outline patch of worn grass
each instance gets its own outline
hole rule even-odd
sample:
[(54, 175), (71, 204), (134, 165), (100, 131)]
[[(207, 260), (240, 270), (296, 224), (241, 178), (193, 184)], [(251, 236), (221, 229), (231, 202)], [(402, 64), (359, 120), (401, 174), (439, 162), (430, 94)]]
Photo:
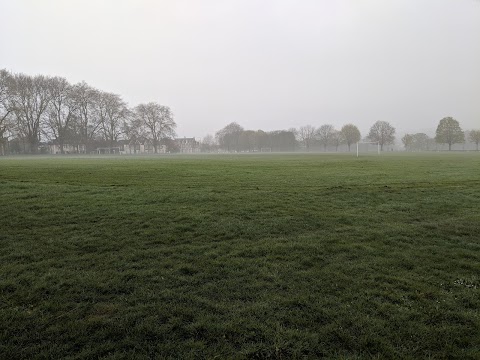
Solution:
[(451, 154), (367, 156), (357, 159), (349, 155), (291, 155), (284, 155), (109, 158), (0, 158), (0, 354), (6, 358), (153, 358), (319, 358), (476, 358), (480, 357), (480, 158), (477, 154)]

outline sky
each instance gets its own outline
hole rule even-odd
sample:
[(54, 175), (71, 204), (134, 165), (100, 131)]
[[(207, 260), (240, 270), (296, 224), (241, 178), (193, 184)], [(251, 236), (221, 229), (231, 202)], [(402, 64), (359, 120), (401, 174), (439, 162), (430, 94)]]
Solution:
[(15, 73), (54, 75), (66, 77), (72, 84), (83, 80), (101, 90), (120, 94), (131, 106), (152, 101), (169, 106), (174, 112), (178, 136), (202, 138), (235, 121), (247, 129), (273, 130), (312, 125), (331, 124), (338, 128), (347, 123), (356, 123), (364, 136), (376, 120), (388, 121), (397, 128), (397, 133), (422, 132), (433, 134), (440, 119), (447, 116), (455, 117), (464, 129), (480, 128), (480, 0), (151, 0), (68, 0), (0, 0), (0, 67)]

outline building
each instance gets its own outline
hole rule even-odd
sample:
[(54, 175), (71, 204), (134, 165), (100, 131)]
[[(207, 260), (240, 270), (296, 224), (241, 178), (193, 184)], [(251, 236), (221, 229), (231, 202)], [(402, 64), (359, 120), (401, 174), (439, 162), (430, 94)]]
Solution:
[[(86, 150), (84, 145), (82, 144), (75, 145), (69, 144), (63, 144), (63, 153), (66, 154), (84, 154)], [(57, 141), (53, 141), (47, 144), (48, 153), (53, 154), (62, 154), (60, 146)]]
[(183, 137), (185, 138), (178, 138), (174, 139), (175, 145), (178, 149), (180, 153), (195, 153), (200, 152), (200, 149), (199, 142), (196, 141), (195, 138), (189, 138)]
[[(121, 154), (154, 154), (155, 152), (154, 147), (152, 141), (148, 140), (133, 140), (131, 141), (125, 140), (118, 141), (119, 145), (119, 150)], [(158, 145), (157, 149), (157, 153), (166, 153), (166, 145)]]

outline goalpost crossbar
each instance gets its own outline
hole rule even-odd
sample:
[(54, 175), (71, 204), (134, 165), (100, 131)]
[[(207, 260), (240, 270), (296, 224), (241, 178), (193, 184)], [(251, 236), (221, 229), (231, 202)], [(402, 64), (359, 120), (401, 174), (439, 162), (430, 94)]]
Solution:
[(380, 143), (378, 142), (357, 142), (356, 145), (356, 157), (359, 157), (359, 144), (377, 144), (377, 154), (380, 154)]

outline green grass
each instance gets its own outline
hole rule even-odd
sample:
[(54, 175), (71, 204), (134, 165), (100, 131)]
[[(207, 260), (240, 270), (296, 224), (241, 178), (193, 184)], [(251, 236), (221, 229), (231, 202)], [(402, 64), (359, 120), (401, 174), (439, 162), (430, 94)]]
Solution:
[(284, 155), (109, 158), (0, 158), (0, 358), (255, 358), (259, 359), (316, 358), (480, 358), (480, 154), (383, 155), (356, 159), (350, 155), (291, 155)]

